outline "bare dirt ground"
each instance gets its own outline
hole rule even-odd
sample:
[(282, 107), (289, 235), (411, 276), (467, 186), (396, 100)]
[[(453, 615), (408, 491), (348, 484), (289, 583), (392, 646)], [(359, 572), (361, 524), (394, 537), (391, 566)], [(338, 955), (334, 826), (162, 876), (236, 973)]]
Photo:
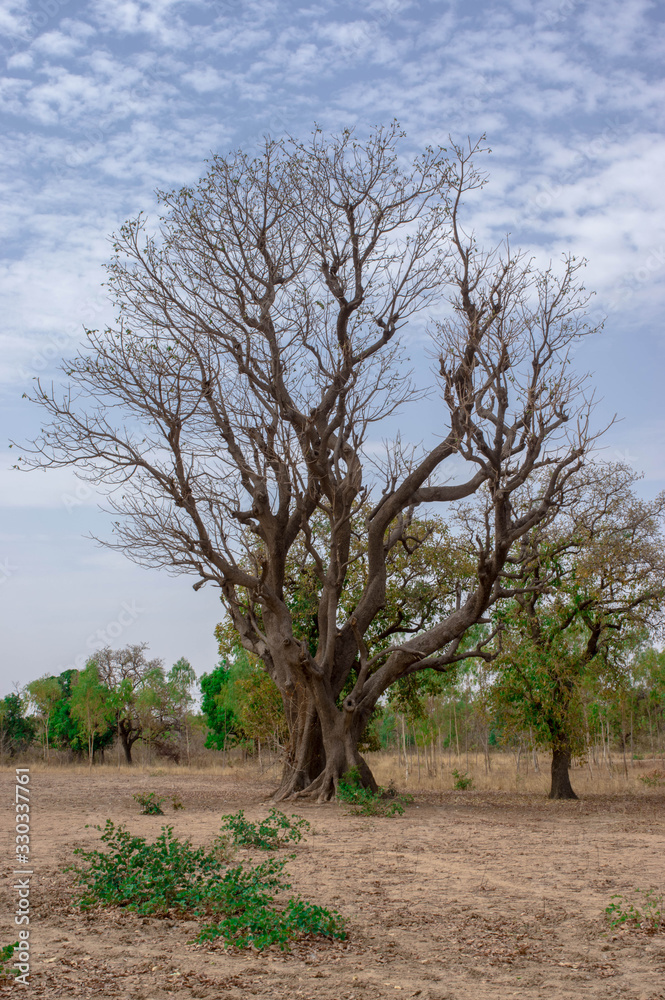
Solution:
[[(191, 945), (197, 924), (107, 911), (82, 916), (71, 906), (72, 880), (62, 869), (73, 860), (73, 848), (98, 846), (99, 832), (85, 824), (103, 824), (108, 817), (145, 836), (156, 835), (164, 821), (197, 844), (210, 841), (220, 828), (220, 815), (243, 808), (250, 819), (266, 816), (269, 785), (239, 771), (132, 772), (109, 768), (32, 770), (32, 978), (29, 987), (2, 982), (0, 993), (44, 997), (160, 1000), (167, 997), (236, 1000), (249, 997), (349, 1000), (404, 997), (438, 1000), (539, 997), (650, 1000), (665, 998), (665, 934), (608, 930), (603, 914), (612, 894), (650, 888), (663, 892), (665, 865), (665, 794), (653, 789), (611, 795), (587, 795), (579, 802), (548, 802), (540, 793), (422, 791), (401, 819), (351, 817), (337, 804), (288, 806), (310, 821), (313, 829), (289, 865), (293, 891), (346, 915), (350, 939), (339, 943), (306, 942), (290, 953), (226, 953), (220, 945)], [(14, 771), (0, 771), (4, 857), (1, 892), (0, 945), (15, 941), (13, 871)], [(180, 797), (186, 810), (162, 817), (140, 816), (131, 795), (140, 791)]]

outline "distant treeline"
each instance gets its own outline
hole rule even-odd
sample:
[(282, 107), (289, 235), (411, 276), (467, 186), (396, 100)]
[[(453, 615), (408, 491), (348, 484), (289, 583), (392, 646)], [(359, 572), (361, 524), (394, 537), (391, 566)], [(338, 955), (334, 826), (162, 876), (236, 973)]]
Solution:
[[(279, 692), (259, 664), (239, 647), (229, 648), (216, 667), (197, 681), (192, 665), (182, 657), (167, 671), (160, 660), (146, 658), (146, 643), (115, 650), (99, 650), (82, 671), (68, 670), (57, 676), (45, 676), (0, 700), (0, 752), (4, 760), (32, 750), (47, 759), (65, 754), (92, 764), (113, 749), (127, 765), (138, 742), (149, 755), (185, 765), (196, 752), (197, 761), (239, 748), (248, 754), (280, 756), (288, 745), (288, 731)], [(431, 676), (428, 686), (399, 684), (390, 700), (376, 709), (365, 731), (362, 750), (393, 750), (404, 756), (417, 754), (427, 769), (435, 768), (436, 755), (450, 748), (457, 755), (482, 752), (489, 769), (492, 753), (505, 748), (525, 752), (549, 748), (544, 693), (517, 684), (510, 674), (489, 665), (467, 664), (453, 676)], [(629, 666), (614, 675), (614, 684), (589, 674), (576, 690), (573, 741), (578, 758), (588, 754), (595, 763), (617, 753), (624, 757), (657, 755), (665, 749), (665, 653), (647, 647), (634, 656)], [(201, 711), (193, 711), (197, 682), (201, 693)]]

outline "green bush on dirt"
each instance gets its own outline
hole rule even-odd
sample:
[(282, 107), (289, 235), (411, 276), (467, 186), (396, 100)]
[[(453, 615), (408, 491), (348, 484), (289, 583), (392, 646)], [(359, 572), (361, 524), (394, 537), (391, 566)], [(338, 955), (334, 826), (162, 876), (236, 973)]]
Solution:
[(0, 977), (6, 977), (16, 973), (16, 970), (11, 969), (9, 964), (12, 960), (14, 950), (19, 948), (19, 943), (18, 941), (12, 944), (0, 947)]
[(661, 785), (665, 785), (665, 773), (656, 769), (639, 776), (639, 780), (648, 787), (657, 787)]
[(144, 915), (165, 915), (169, 913), (212, 918), (213, 922), (203, 927), (196, 939), (200, 941), (221, 938), (227, 946), (260, 950), (274, 944), (287, 951), (291, 942), (307, 935), (341, 938), (346, 936), (342, 915), (297, 898), (287, 899), (282, 906), (275, 906), (275, 894), (290, 889), (283, 874), (287, 859), (270, 859), (258, 865), (229, 865), (216, 849), (194, 848), (189, 840), (178, 840), (170, 826), (164, 826), (153, 844), (108, 820), (104, 828), (97, 826), (106, 850), (74, 850), (84, 864), (71, 866), (79, 887), (78, 906), (85, 910), (95, 907), (122, 907)]
[(142, 808), (142, 815), (164, 815), (162, 807), (164, 800), (163, 798), (158, 799), (153, 791), (146, 794), (138, 793), (134, 794), (133, 798)]
[(272, 945), (278, 945), (281, 950), (288, 950), (291, 941), (310, 936), (344, 939), (346, 935), (342, 918), (335, 912), (298, 898), (290, 898), (280, 912), (263, 905), (246, 908), (238, 913), (226, 917), (218, 923), (205, 926), (199, 934), (199, 941), (223, 938), (227, 944), (242, 949), (250, 947), (260, 951)]
[(222, 836), (225, 840), (227, 836), (236, 847), (252, 847), (268, 851), (276, 850), (288, 843), (297, 843), (310, 828), (309, 822), (303, 818), (292, 814), (290, 818), (283, 813), (273, 808), (265, 819), (258, 824), (245, 819), (244, 811), (240, 810), (237, 814), (222, 816)]
[(606, 907), (605, 912), (610, 927), (614, 928), (626, 925), (652, 933), (665, 929), (665, 902), (663, 896), (656, 894), (655, 890), (644, 890), (636, 889), (633, 902), (622, 894), (615, 894), (611, 896), (612, 902)]
[(466, 771), (463, 775), (459, 770), (455, 769), (451, 773), (454, 780), (454, 790), (465, 790), (473, 788), (473, 780)]
[(403, 814), (405, 810), (405, 805), (413, 801), (412, 796), (404, 795), (399, 796), (390, 788), (386, 790), (380, 787), (375, 793), (363, 786), (358, 767), (352, 767), (343, 775), (338, 784), (336, 795), (338, 800), (350, 806), (353, 814), (360, 815), (392, 817)]

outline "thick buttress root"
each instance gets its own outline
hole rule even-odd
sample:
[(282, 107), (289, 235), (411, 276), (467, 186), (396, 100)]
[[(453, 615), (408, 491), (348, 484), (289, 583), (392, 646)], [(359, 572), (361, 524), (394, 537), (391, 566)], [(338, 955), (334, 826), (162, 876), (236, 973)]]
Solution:
[(335, 797), (339, 781), (343, 775), (352, 766), (357, 766), (364, 786), (377, 792), (377, 785), (369, 767), (362, 758), (358, 757), (350, 766), (345, 762), (342, 767), (338, 761), (334, 764), (328, 764), (320, 774), (309, 782), (303, 785), (301, 773), (295, 772), (285, 778), (270, 800), (276, 802), (306, 800), (322, 803), (329, 802)]
[(328, 802), (335, 797), (338, 782), (338, 778), (331, 769), (326, 768), (320, 775), (303, 787), (299, 787), (298, 777), (294, 775), (293, 780), (287, 780), (277, 789), (271, 799), (274, 803), (287, 801), (308, 800), (319, 802)]

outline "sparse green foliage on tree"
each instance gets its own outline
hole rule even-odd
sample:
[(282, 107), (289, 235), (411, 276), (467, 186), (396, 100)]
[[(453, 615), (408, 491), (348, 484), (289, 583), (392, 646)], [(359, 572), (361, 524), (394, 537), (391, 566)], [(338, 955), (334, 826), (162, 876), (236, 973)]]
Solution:
[(11, 693), (0, 700), (0, 752), (11, 757), (28, 749), (35, 737), (36, 729), (34, 720), (25, 714), (26, 708), (23, 700), (17, 693)]
[(184, 744), (184, 751), (189, 765), (190, 759), (190, 714), (194, 701), (192, 692), (197, 680), (195, 671), (187, 659), (182, 656), (170, 669), (166, 676), (166, 688), (175, 724), (171, 734), (171, 739), (177, 741), (180, 745)]
[(62, 688), (57, 678), (46, 676), (29, 683), (26, 688), (32, 705), (36, 708), (43, 741), (44, 757), (48, 761), (49, 751), (49, 730), (53, 712), (58, 702), (62, 699), (63, 693)]
[[(88, 755), (88, 735), (71, 712), (73, 688), (80, 672), (72, 669), (64, 671), (59, 677), (46, 678), (51, 682), (56, 682), (60, 691), (60, 696), (52, 706), (49, 724), (49, 743), (52, 748), (71, 751), (78, 756)], [(112, 743), (114, 738), (114, 728), (112, 720), (109, 720), (107, 726), (93, 736), (93, 758), (95, 752), (102, 751)]]
[(584, 470), (566, 512), (549, 525), (540, 525), (524, 537), (505, 577), (506, 598), (494, 614), (501, 627), (501, 653), (492, 666), (498, 672), (494, 692), (497, 705), (507, 706), (516, 725), (529, 729), (536, 742), (552, 751), (552, 782), (550, 798), (575, 798), (568, 774), (572, 757), (583, 754), (587, 741), (584, 697), (585, 685), (595, 684), (597, 693), (604, 689), (616, 703), (624, 698), (627, 665), (646, 634), (660, 634), (663, 624), (662, 606), (665, 599), (665, 558), (664, 553), (665, 495), (650, 503), (639, 499), (634, 492), (635, 475), (623, 466), (597, 463)]
[(127, 765), (132, 763), (132, 748), (138, 740), (152, 741), (157, 736), (168, 731), (173, 724), (162, 660), (156, 659), (148, 660), (146, 656), (147, 642), (128, 646), (115, 651), (108, 647), (97, 651), (93, 657), (103, 681), (110, 693), (115, 717), (115, 729), (123, 749)]
[(109, 689), (101, 682), (98, 667), (92, 659), (78, 675), (72, 687), (71, 706), (71, 714), (87, 737), (89, 767), (92, 767), (95, 736), (107, 730), (113, 717), (113, 706)]

